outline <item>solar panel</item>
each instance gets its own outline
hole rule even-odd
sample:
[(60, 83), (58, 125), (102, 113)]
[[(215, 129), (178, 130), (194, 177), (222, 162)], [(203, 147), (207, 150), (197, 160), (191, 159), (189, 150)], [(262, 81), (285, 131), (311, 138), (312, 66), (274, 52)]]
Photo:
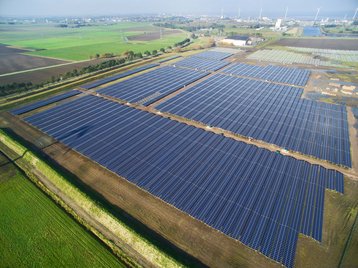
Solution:
[(216, 60), (211, 60), (203, 58), (197, 57), (189, 57), (182, 60), (175, 63), (174, 62), (175, 67), (183, 67), (188, 68), (205, 71), (215, 71), (220, 69), (229, 64), (229, 62)]
[(343, 175), (337, 172), (281, 155), (219, 135), (93, 96), (84, 97), (26, 118), (25, 120), (65, 144), (163, 200), (197, 219), (288, 267), (293, 267), (297, 239), (300, 231), (321, 242), (322, 234), (324, 191), (328, 188), (343, 193)]
[(175, 59), (183, 57), (179, 55), (174, 56), (168, 57), (158, 61), (158, 63), (162, 63)]
[(165, 66), (149, 72), (109, 86), (97, 91), (101, 94), (120, 99), (130, 102), (148, 105), (179, 89), (208, 75), (208, 73), (194, 71), (192, 70), (177, 68), (170, 66)]
[(156, 109), (201, 122), (208, 125), (218, 127), (240, 135), (264, 141), (294, 151), (306, 154), (344, 166), (351, 167), (350, 145), (346, 110), (344, 106), (318, 102), (300, 98), (303, 90), (299, 88), (275, 84), (259, 81), (217, 74), (160, 104)]
[(152, 63), (127, 71), (123, 72), (119, 74), (104, 78), (96, 81), (89, 84), (86, 84), (80, 87), (87, 89), (91, 89), (110, 82), (129, 76), (133, 74), (159, 66), (159, 63)]
[(222, 70), (223, 73), (228, 74), (257, 78), (270, 81), (284, 83), (292, 85), (302, 86), (306, 85), (310, 75), (310, 71), (304, 69), (298, 68), (290, 68), (279, 66), (267, 65), (269, 66), (261, 66), (239, 63), (233, 63), (227, 67)]
[(15, 115), (21, 115), (21, 114), (29, 112), (36, 109), (65, 99), (76, 95), (80, 94), (81, 92), (77, 90), (73, 90), (66, 93), (54, 96), (47, 99), (36, 102), (29, 105), (24, 106), (16, 109), (11, 110), (10, 112)]
[(210, 51), (203, 51), (205, 52), (198, 53), (193, 55), (193, 57), (197, 57), (202, 58), (216, 60), (222, 60), (231, 56), (232, 55), (234, 54), (226, 52)]

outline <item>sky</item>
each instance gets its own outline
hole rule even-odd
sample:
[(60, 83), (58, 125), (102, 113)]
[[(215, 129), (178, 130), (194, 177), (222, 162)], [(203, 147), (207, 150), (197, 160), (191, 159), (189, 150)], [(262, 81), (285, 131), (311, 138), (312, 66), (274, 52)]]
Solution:
[(321, 7), (321, 16), (347, 15), (349, 17), (353, 16), (355, 10), (358, 6), (358, 0), (220, 0), (222, 1), (214, 0), (0, 0), (0, 16), (76, 16), (99, 15), (136, 14), (152, 13), (153, 14), (167, 13), (184, 14), (220, 14), (222, 8), (225, 15), (235, 15), (240, 7), (242, 16), (257, 16), (261, 7), (263, 8), (262, 16), (278, 15), (284, 12), (285, 8), (288, 7), (288, 15), (296, 16), (299, 15), (314, 16), (318, 7)]

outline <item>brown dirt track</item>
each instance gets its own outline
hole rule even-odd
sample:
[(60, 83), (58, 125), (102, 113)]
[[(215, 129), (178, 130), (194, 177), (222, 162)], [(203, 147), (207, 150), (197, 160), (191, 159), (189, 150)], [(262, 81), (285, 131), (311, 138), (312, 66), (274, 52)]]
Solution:
[(66, 61), (42, 57), (25, 55), (20, 54), (29, 51), (20, 49), (8, 47), (6, 45), (0, 44), (0, 74), (2, 74), (20, 71), (36, 68), (66, 63)]
[(225, 235), (197, 220), (182, 212), (129, 182), (60, 143), (55, 143), (52, 138), (44, 134), (20, 120), (7, 113), (0, 114), (0, 125), (3, 127), (11, 128), (15, 133), (34, 145), (39, 148), (45, 148), (41, 151), (73, 174), (90, 189), (95, 191), (102, 196), (111, 204), (126, 212), (158, 234), (168, 240), (176, 246), (193, 256), (205, 264), (211, 267), (277, 267), (281, 266), (237, 241)]
[(341, 39), (319, 38), (302, 38), (298, 39), (292, 38), (286, 38), (278, 41), (272, 44), (273, 45), (287, 46), (300, 47), (312, 48), (325, 49), (348, 50), (358, 50), (358, 38), (356, 39)]
[[(150, 41), (160, 39), (160, 32), (159, 30), (155, 32), (146, 33), (138, 35), (130, 36), (129, 35), (128, 40), (133, 41)], [(163, 30), (162, 33), (163, 36), (167, 36), (168, 35), (181, 33), (181, 31), (179, 30)]]

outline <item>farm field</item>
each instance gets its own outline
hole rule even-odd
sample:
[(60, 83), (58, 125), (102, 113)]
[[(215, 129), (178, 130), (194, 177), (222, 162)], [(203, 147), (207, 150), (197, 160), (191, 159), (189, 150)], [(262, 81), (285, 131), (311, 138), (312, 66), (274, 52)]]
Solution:
[(286, 38), (278, 41), (273, 44), (276, 45), (294, 47), (301, 47), (312, 48), (327, 49), (350, 50), (358, 50), (358, 39), (345, 39), (325, 38)]
[[(4, 25), (0, 26), (0, 32), (2, 32), (0, 39), (0, 43), (35, 50), (25, 54), (30, 55), (36, 55), (76, 61), (81, 60), (87, 60), (92, 56), (97, 54), (109, 53), (120, 54), (127, 50), (138, 52), (150, 51), (164, 47), (171, 46), (187, 37), (186, 33), (182, 31), (163, 31), (161, 40), (160, 36), (155, 34), (160, 32), (160, 28), (152, 26), (150, 23), (119, 23), (111, 25), (100, 25), (77, 28), (63, 28), (45, 24), (35, 25)], [(130, 38), (135, 39), (130, 42)], [(151, 37), (149, 41), (147, 36)]]
[(6, 267), (52, 267), (56, 266), (79, 267), (125, 267), (107, 248), (105, 248), (98, 240), (85, 230), (52, 201), (23, 175), (12, 163), (8, 162), (7, 158), (0, 153), (0, 239), (1, 243), (0, 252), (1, 266)]
[[(20, 72), (8, 75), (0, 76), (0, 85), (10, 84), (14, 82), (18, 83), (27, 82), (31, 82), (34, 84), (39, 84), (45, 82), (50, 81), (52, 76), (59, 77), (57, 76), (63, 75), (76, 69), (80, 69), (91, 65), (93, 66), (109, 60), (111, 60), (107, 58), (100, 58), (98, 59), (94, 59), (86, 61), (75, 62), (68, 64), (57, 66), (50, 66), (45, 68), (25, 71), (26, 72)], [(110, 58), (113, 59), (119, 59), (117, 58)]]
[(229, 35), (248, 35), (255, 36), (256, 34), (261, 35), (266, 38), (273, 39), (281, 36), (281, 34), (280, 32), (276, 32), (266, 28), (259, 30), (247, 28), (241, 28), (233, 27), (229, 25), (227, 25), (227, 27), (225, 29), (225, 33)]
[(65, 63), (65, 61), (60, 60), (34, 56), (26, 55), (21, 54), (29, 51), (20, 49), (8, 47), (4, 45), (0, 44), (0, 75), (3, 74), (13, 72), (21, 71), (29, 69), (49, 66), (59, 64)]

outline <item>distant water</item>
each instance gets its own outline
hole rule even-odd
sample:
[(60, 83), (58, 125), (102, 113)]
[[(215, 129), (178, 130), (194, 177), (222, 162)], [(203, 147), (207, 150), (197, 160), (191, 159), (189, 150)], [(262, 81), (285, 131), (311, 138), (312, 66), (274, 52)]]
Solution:
[(323, 35), (321, 31), (320, 27), (306, 26), (305, 28), (304, 26), (303, 32), (303, 36), (321, 36)]

